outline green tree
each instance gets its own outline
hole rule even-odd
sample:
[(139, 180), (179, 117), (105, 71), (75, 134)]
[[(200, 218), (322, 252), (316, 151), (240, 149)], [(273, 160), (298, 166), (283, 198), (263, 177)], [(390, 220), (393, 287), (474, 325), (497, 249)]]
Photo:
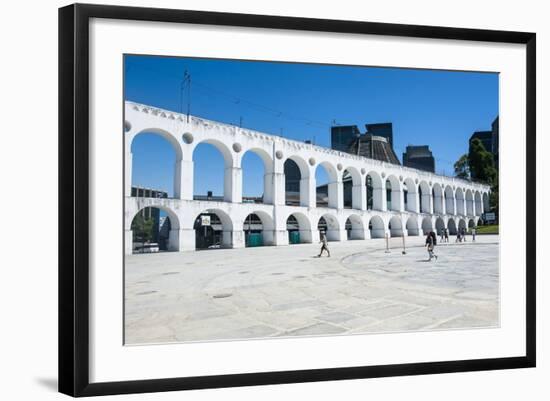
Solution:
[(468, 157), (468, 164), (470, 173), (470, 177), (474, 180), (492, 185), (497, 182), (497, 171), (495, 167), (492, 153), (488, 152), (485, 148), (483, 144), (478, 138), (474, 138), (470, 143)]
[(468, 154), (463, 154), (454, 165), (455, 173), (456, 177), (464, 179), (470, 179), (491, 185), (491, 192), (489, 200), (490, 210), (495, 212), (498, 217), (499, 205), (499, 188), (498, 171), (495, 166), (493, 155), (485, 149), (484, 145), (478, 138), (474, 138), (470, 142)]
[(456, 177), (464, 179), (470, 179), (470, 170), (469, 165), (468, 154), (463, 154), (459, 159), (454, 165), (455, 175)]
[(151, 218), (144, 218), (140, 212), (134, 219), (131, 227), (133, 231), (133, 238), (134, 242), (140, 242), (144, 243), (150, 241), (153, 237), (153, 232), (154, 220)]

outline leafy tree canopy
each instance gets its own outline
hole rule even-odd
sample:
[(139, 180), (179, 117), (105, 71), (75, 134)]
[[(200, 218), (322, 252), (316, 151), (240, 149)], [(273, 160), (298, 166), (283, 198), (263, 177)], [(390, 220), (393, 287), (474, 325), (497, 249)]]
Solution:
[(455, 175), (456, 177), (464, 179), (470, 179), (470, 172), (468, 156), (467, 154), (463, 154), (459, 159), (454, 165)]

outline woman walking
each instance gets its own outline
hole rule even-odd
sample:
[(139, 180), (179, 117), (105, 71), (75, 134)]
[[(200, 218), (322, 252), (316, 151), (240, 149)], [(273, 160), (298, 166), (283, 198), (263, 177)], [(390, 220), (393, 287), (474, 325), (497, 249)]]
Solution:
[(434, 251), (436, 244), (436, 236), (435, 232), (431, 231), (427, 234), (426, 240), (426, 244), (425, 242), (428, 251), (429, 257), (429, 261), (431, 261), (434, 257), (437, 261), (437, 255), (435, 255)]

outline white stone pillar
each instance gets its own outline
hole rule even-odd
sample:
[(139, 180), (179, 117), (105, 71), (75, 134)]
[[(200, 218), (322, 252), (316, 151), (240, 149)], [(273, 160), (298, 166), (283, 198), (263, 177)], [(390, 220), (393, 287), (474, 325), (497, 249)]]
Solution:
[(419, 195), (418, 191), (413, 192), (409, 191), (408, 191), (407, 195), (408, 199), (408, 207), (409, 211), (416, 213), (420, 213), (419, 206)]
[(373, 210), (386, 211), (387, 209), (386, 196), (386, 192), (385, 188), (379, 187), (375, 187), (375, 185), (373, 182)]
[(453, 211), (453, 215), (457, 215), (458, 214), (457, 207), (457, 202), (455, 194), (453, 193), (452, 199)]
[(279, 229), (280, 230), (273, 230), (272, 233), (272, 245), (280, 246), (283, 245), (289, 245), (289, 235), (287, 229), (283, 230)]
[(224, 201), (228, 202), (237, 203), (242, 203), (242, 169), (237, 167), (225, 167), (224, 184)]
[(274, 173), (268, 174), (270, 177), (270, 181), (272, 188), (272, 201), (273, 205), (285, 205), (286, 201), (285, 181), (285, 177), (284, 173)]
[(243, 230), (229, 231), (224, 230), (222, 233), (222, 246), (225, 248), (245, 248), (245, 235)]
[(132, 255), (133, 253), (133, 230), (125, 230), (124, 242), (125, 248), (125, 255)]
[(300, 205), (307, 207), (312, 208), (316, 207), (316, 189), (315, 178), (310, 176), (311, 177), (302, 178), (300, 181)]
[(319, 243), (320, 239), (320, 237), (319, 230), (315, 229), (310, 229), (312, 230), (299, 230), (300, 238), (300, 242), (303, 243)]
[(352, 209), (365, 210), (367, 209), (367, 193), (366, 195), (367, 190), (366, 185), (360, 185), (353, 185), (352, 190)]
[(433, 214), (433, 205), (431, 193), (422, 193), (422, 209), (424, 209), (420, 211), (423, 213), (426, 213)]
[(274, 204), (274, 190), (275, 192), (274, 183), (274, 174), (272, 173), (267, 173), (265, 174), (264, 175), (264, 181), (263, 202), (265, 204)]
[(194, 164), (192, 160), (177, 160), (176, 164), (174, 176), (174, 198), (178, 199), (189, 200), (193, 200), (194, 180)]
[(442, 196), (436, 194), (433, 198), (433, 212), (439, 214), (443, 213), (443, 200)]
[(465, 199), (464, 197), (461, 199), (456, 199), (457, 203), (457, 214), (460, 213), (463, 215), (466, 215), (467, 211), (466, 210), (466, 206)]
[(168, 250), (173, 251), (177, 251), (181, 252), (186, 251), (192, 251), (196, 249), (195, 244), (195, 229), (173, 229), (169, 231), (168, 246)]
[(392, 209), (396, 211), (403, 212), (404, 202), (404, 197), (403, 192), (400, 188), (394, 189), (392, 187)]
[(126, 152), (125, 155), (125, 196), (129, 197), (131, 196), (132, 178), (132, 164), (133, 156), (132, 152)]
[(328, 208), (343, 209), (343, 184), (340, 178), (335, 181), (328, 183)]

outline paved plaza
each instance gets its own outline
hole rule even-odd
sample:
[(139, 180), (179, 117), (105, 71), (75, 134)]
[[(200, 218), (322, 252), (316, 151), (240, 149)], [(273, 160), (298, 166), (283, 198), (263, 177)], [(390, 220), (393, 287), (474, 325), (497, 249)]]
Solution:
[(343, 334), (496, 327), (499, 323), (499, 295), (498, 236), (478, 236), (477, 242), (455, 243), (454, 235), (448, 244), (440, 244), (436, 247), (437, 261), (428, 262), (423, 237), (408, 237), (406, 255), (401, 252), (401, 238), (391, 238), (391, 252), (386, 253), (384, 239), (330, 242), (331, 257), (317, 258), (319, 244), (304, 244), (288, 246), (213, 250), (192, 252), (127, 255), (125, 273), (125, 340), (127, 344), (135, 344)]

